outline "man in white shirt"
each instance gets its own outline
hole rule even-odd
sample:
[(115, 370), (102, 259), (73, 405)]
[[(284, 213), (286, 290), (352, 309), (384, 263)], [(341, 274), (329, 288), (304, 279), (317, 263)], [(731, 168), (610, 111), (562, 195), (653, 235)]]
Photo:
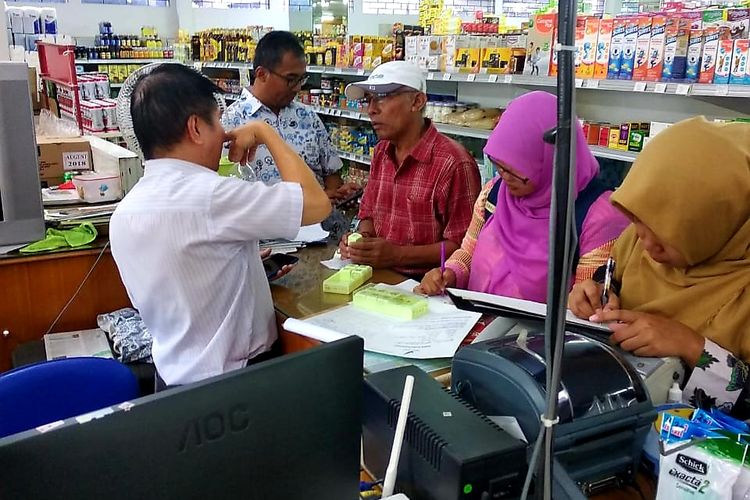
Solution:
[[(152, 352), (157, 371), (157, 382), (169, 386), (187, 384), (246, 366), (248, 360), (268, 351), (277, 336), (272, 299), (259, 252), (259, 239), (293, 238), (301, 226), (322, 221), (331, 211), (329, 199), (304, 161), (265, 123), (259, 120), (225, 134), (220, 122), (220, 111), (213, 94), (221, 92), (210, 80), (183, 65), (165, 64), (138, 80), (131, 99), (131, 113), (135, 132), (146, 159), (144, 176), (120, 203), (110, 222), (110, 238), (113, 256), (134, 307), (138, 309), (153, 338)], [(231, 140), (230, 159), (248, 161), (258, 146), (265, 144), (277, 164), (282, 182), (271, 186), (218, 176), (216, 172), (224, 141)]]

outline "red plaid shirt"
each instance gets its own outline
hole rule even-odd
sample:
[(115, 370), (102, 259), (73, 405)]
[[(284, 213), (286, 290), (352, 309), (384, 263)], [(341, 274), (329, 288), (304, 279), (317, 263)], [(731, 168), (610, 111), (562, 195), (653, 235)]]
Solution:
[[(412, 246), (433, 244), (447, 239), (460, 245), (472, 218), (473, 206), (480, 192), (480, 177), (476, 162), (464, 147), (438, 132), (429, 121), (429, 128), (399, 167), (395, 155), (395, 146), (389, 141), (380, 141), (375, 148), (371, 164), (369, 180), (362, 198), (359, 213), (359, 219), (372, 218), (377, 235), (394, 244)], [(414, 274), (424, 272), (428, 269), (396, 269), (402, 272)]]

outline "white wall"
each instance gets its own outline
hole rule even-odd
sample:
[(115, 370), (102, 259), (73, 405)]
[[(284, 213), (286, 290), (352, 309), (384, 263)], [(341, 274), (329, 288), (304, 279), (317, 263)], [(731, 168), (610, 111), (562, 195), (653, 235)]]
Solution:
[(9, 42), (7, 34), (7, 15), (0, 15), (0, 61), (9, 60), (10, 57), (9, 52)]
[(284, 7), (280, 0), (271, 1), (272, 9), (217, 9), (203, 8), (197, 9), (192, 7), (191, 0), (171, 0), (178, 14), (179, 28), (190, 33), (210, 28), (240, 28), (251, 25), (271, 26), (275, 29), (289, 30), (289, 13), (288, 8)]
[(400, 15), (396, 16), (386, 15), (362, 14), (362, 0), (352, 0), (352, 7), (349, 12), (348, 27), (348, 33), (355, 34), (376, 35), (380, 35), (380, 25), (391, 25), (397, 22), (409, 25), (416, 25), (418, 22), (418, 16)]

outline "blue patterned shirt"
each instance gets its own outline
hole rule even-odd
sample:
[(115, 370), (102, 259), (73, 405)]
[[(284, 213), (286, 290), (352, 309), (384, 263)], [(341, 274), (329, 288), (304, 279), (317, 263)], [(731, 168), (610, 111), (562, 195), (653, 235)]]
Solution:
[[(260, 101), (247, 89), (243, 89), (240, 99), (228, 107), (221, 120), (225, 128), (230, 129), (240, 126), (252, 120), (263, 120), (274, 128), (281, 136), (302, 158), (314, 173), (319, 183), (324, 186), (324, 178), (339, 171), (343, 163), (334, 150), (328, 133), (323, 123), (316, 113), (306, 106), (296, 101), (291, 103), (280, 111), (278, 116)], [(242, 177), (248, 180), (260, 180), (269, 186), (281, 181), (280, 175), (266, 146), (260, 146), (251, 164), (253, 171), (241, 170)]]

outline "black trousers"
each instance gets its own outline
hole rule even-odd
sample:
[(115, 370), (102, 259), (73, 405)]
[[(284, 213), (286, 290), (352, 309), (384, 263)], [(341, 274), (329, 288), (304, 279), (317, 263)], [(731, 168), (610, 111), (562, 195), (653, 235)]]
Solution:
[[(247, 360), (246, 366), (250, 366), (278, 357), (282, 355), (280, 342), (277, 339), (268, 351), (259, 354), (254, 357)], [(155, 370), (155, 392), (159, 392), (173, 388), (179, 387), (182, 385), (166, 385), (164, 381), (157, 370)]]

